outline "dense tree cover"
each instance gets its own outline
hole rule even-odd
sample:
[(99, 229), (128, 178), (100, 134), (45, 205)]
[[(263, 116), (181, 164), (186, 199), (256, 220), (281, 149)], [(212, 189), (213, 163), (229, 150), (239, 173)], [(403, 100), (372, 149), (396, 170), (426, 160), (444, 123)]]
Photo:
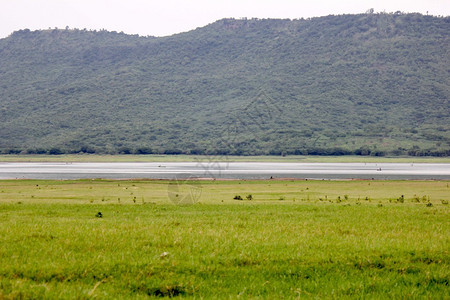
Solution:
[(35, 31), (21, 30), (0, 41), (0, 153), (122, 153), (213, 154), (217, 155), (294, 154), (338, 155), (347, 154), (374, 155), (397, 154), (446, 156), (450, 154), (449, 98), (450, 94), (450, 18), (398, 13), (392, 14), (381, 13), (322, 17), (305, 20), (253, 19), (224, 19), (189, 32), (161, 38), (133, 36), (114, 32), (71, 29)]

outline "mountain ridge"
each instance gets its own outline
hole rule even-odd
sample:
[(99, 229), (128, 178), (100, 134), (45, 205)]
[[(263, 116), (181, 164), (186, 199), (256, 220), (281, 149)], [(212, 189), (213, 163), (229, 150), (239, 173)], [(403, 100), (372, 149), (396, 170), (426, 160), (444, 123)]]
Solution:
[[(0, 149), (4, 153), (70, 153), (85, 152), (108, 153), (265, 154), (372, 154), (449, 155), (449, 112), (450, 78), (449, 37), (450, 19), (414, 14), (362, 14), (324, 17), (303, 20), (259, 19), (223, 19), (195, 30), (166, 37), (144, 37), (104, 31), (88, 31), (75, 29), (36, 31), (19, 31), (0, 41)], [(264, 109), (268, 105), (281, 113), (271, 114)]]

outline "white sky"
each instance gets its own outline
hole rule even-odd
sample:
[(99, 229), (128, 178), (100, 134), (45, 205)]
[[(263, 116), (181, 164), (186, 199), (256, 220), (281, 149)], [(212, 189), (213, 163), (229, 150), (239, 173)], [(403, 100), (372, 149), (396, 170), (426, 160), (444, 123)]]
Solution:
[(376, 12), (393, 12), (397, 11), (426, 13), (445, 16), (450, 15), (450, 0), (321, 0), (190, 0), (20, 0), (0, 0), (0, 38), (6, 37), (14, 31), (27, 28), (32, 30), (58, 27), (63, 28), (67, 26), (71, 28), (103, 29), (119, 31), (131, 34), (162, 36), (190, 30), (203, 26), (225, 17), (287, 18), (304, 18), (334, 14), (362, 13), (373, 7)]

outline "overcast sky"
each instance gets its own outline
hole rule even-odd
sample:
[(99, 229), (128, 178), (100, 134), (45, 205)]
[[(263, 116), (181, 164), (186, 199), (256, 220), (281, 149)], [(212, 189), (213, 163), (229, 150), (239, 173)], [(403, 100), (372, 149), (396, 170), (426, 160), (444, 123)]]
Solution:
[(450, 15), (450, 0), (302, 0), (165, 0), (0, 0), (0, 38), (6, 37), (14, 31), (27, 28), (32, 30), (58, 27), (63, 28), (67, 26), (71, 28), (103, 29), (119, 31), (131, 34), (163, 36), (194, 29), (208, 24), (225, 17), (291, 18), (304, 18), (334, 14), (355, 13), (362, 13), (373, 7), (376, 12), (386, 11), (418, 12), (425, 14), (440, 15), (446, 16)]

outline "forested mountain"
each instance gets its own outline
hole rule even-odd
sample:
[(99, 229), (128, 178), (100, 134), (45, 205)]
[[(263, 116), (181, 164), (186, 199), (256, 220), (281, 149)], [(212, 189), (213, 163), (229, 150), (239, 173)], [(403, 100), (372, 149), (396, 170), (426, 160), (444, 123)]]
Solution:
[(58, 29), (38, 31), (20, 30), (0, 40), (0, 153), (114, 153), (267, 154), (371, 154), (450, 155), (450, 18), (398, 13), (392, 14), (376, 14), (345, 15), (295, 20), (265, 19), (224, 19), (196, 30), (167, 37), (141, 37), (114, 32), (71, 29)]

